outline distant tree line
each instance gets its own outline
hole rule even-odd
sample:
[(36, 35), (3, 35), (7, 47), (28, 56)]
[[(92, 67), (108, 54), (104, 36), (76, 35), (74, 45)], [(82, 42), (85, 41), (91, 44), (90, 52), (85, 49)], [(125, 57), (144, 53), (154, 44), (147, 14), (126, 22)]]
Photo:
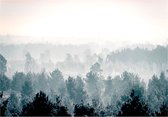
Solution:
[(131, 62), (138, 63), (136, 62), (147, 61), (145, 62), (150, 63), (163, 64), (167, 63), (168, 59), (168, 46), (165, 47), (163, 46), (158, 45), (156, 48), (150, 50), (150, 49), (145, 48), (141, 48), (137, 47), (133, 49), (128, 48), (126, 49), (120, 50), (122, 51), (117, 51), (111, 52), (111, 53), (107, 55), (107, 61), (111, 61), (113, 62), (117, 61), (126, 62)]

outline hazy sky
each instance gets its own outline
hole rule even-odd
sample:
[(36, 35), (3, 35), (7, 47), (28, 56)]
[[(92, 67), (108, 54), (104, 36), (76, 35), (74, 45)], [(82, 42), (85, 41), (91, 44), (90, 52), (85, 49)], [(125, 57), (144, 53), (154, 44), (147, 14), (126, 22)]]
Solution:
[[(42, 38), (38, 38), (36, 41), (62, 42), (73, 42), (77, 43), (90, 42), (100, 42), (106, 41), (117, 42), (130, 41), (134, 43), (145, 42), (157, 43), (162, 41), (168, 39), (168, 0), (82, 0), (84, 1), (78, 0), (0, 0), (0, 35), (5, 35), (9, 34), (12, 35), (29, 36), (44, 37)], [(49, 39), (45, 37), (55, 37)]]

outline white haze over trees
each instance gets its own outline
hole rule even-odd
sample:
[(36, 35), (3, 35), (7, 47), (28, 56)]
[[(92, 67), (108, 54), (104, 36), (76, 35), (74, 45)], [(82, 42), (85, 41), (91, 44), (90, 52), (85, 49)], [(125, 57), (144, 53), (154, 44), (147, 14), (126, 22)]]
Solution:
[[(134, 115), (166, 115), (168, 106), (168, 62), (168, 45), (136, 45), (129, 47), (129, 46), (117, 49), (103, 48), (99, 51), (95, 51), (97, 46), (93, 44), (77, 45), (65, 45), (43, 44), (20, 44), (16, 45), (8, 44), (1, 44), (0, 47), (0, 92), (1, 90), (0, 106), (2, 111), (1, 115), (15, 116), (16, 115), (47, 115), (53, 116), (72, 115), (79, 116), (83, 115), (98, 116)], [(42, 103), (38, 102), (42, 99)], [(128, 110), (132, 107), (132, 111)], [(43, 109), (43, 112), (39, 111)]]
[(168, 0), (0, 0), (0, 116), (22, 116), (73, 116), (113, 116), (168, 116)]
[(152, 77), (152, 74), (158, 74), (162, 71), (166, 71), (167, 67), (167, 57), (168, 55), (167, 50), (167, 46), (165, 45), (140, 44), (138, 45), (126, 45), (122, 47), (116, 47), (112, 45), (111, 46), (102, 46), (94, 44), (69, 45), (57, 45), (47, 43), (49, 44), (0, 44), (0, 52), (4, 57), (8, 59), (7, 68), (7, 75), (12, 76), (15, 72), (19, 71), (27, 73), (32, 72), (39, 73), (44, 71), (48, 73), (48, 74), (56, 68), (60, 69), (66, 77), (70, 75), (74, 76), (78, 75), (83, 76), (89, 72), (90, 66), (97, 62), (101, 65), (102, 69), (102, 74), (107, 77), (109, 75), (114, 75), (112, 76), (118, 75), (126, 70), (130, 72), (134, 73), (138, 75), (146, 82)]

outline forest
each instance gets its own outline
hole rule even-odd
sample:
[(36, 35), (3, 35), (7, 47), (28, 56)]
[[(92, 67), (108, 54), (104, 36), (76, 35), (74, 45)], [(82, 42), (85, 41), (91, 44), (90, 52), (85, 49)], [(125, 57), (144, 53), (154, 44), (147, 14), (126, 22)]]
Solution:
[[(101, 56), (105, 53), (89, 56), (83, 63), (74, 61), (81, 61), (73, 58), (71, 54), (67, 54), (65, 61), (56, 63), (56, 67), (51, 70), (47, 70), (37, 67), (37, 60), (33, 58), (30, 53), (26, 53), (24, 63), (25, 67), (23, 71), (14, 71), (13, 75), (8, 75), (8, 61), (3, 54), (0, 54), (0, 116), (168, 116), (168, 63), (168, 47), (158, 46), (152, 50), (139, 48), (129, 49), (125, 49), (108, 53), (105, 57)], [(82, 75), (66, 74), (63, 72), (70, 71), (84, 71), (83, 65), (89, 66), (88, 70), (85, 70)], [(135, 66), (141, 64), (143, 66), (141, 74), (135, 73), (141, 69), (135, 69)], [(106, 73), (104, 72), (118, 70), (118, 74), (108, 75), (113, 72)], [(141, 78), (141, 75), (147, 79), (147, 82)], [(132, 67), (132, 70), (127, 69)], [(148, 74), (148, 75), (145, 74), (145, 70)], [(135, 70), (134, 73), (130, 71)]]

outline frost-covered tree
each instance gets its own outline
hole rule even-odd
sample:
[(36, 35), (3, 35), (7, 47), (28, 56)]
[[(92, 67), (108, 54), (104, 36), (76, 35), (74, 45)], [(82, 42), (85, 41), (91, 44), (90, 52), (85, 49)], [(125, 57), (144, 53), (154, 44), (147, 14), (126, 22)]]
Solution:
[(11, 82), (9, 78), (4, 75), (0, 75), (0, 91), (5, 91), (11, 88), (10, 87)]
[(43, 91), (44, 92), (49, 92), (49, 84), (48, 77), (49, 77), (44, 70), (43, 72), (39, 73), (38, 73), (36, 77), (37, 77), (37, 79), (34, 84), (36, 88), (36, 91), (35, 92)]
[(91, 66), (90, 71), (97, 74), (101, 75), (102, 70), (100, 64), (97, 62)]
[(84, 83), (82, 79), (80, 78), (82, 77), (77, 76), (77, 78), (75, 78), (69, 77), (67, 81), (66, 80), (67, 92), (68, 94), (70, 99), (75, 103), (76, 103), (76, 104), (81, 102), (82, 101), (86, 101), (86, 99), (87, 95), (85, 90), (84, 87)]
[(51, 88), (51, 90), (57, 94), (61, 95), (61, 96), (65, 95), (65, 91), (66, 91), (65, 89), (65, 85), (63, 76), (60, 70), (58, 69), (54, 69), (56, 70), (52, 71), (52, 73), (50, 73), (51, 78), (49, 80), (49, 84)]
[(77, 103), (81, 102), (81, 100), (85, 102), (87, 101), (87, 93), (85, 89), (85, 85), (84, 82), (81, 77), (77, 76), (76, 80), (75, 78), (76, 87), (75, 85), (76, 89), (77, 95), (76, 93), (77, 97), (76, 103)]
[(33, 89), (32, 82), (30, 79), (27, 79), (24, 83), (22, 87), (21, 94), (22, 98), (21, 96), (21, 106), (27, 105), (25, 104), (29, 102), (32, 100), (33, 93)]
[(23, 97), (24, 96), (31, 97), (33, 95), (33, 91), (32, 84), (31, 80), (27, 79), (24, 83), (22, 87), (21, 93)]
[(113, 85), (113, 81), (111, 77), (110, 76), (106, 79), (108, 80), (104, 80), (105, 92), (104, 90), (103, 98), (103, 102), (106, 104), (110, 104), (111, 99), (112, 95), (115, 90)]
[(66, 82), (67, 92), (70, 99), (74, 102), (76, 101), (76, 96), (77, 98), (76, 94), (76, 90), (75, 85), (76, 85), (75, 83), (75, 79), (71, 77), (68, 77), (68, 80)]
[(123, 92), (121, 93), (126, 93), (124, 94), (129, 96), (130, 93), (134, 86), (135, 86), (135, 87), (140, 85), (141, 84), (140, 79), (138, 76), (132, 73), (126, 71), (124, 72), (123, 72), (121, 76), (122, 80), (122, 82)]
[(160, 112), (160, 107), (161, 107), (163, 103), (168, 105), (168, 81), (165, 76), (163, 72), (161, 73), (159, 79), (157, 76), (153, 76), (151, 80), (149, 81), (148, 88), (148, 104), (150, 108), (150, 112), (155, 114), (155, 112)]
[(96, 63), (92, 65), (90, 69), (90, 71), (91, 72), (87, 73), (85, 81), (86, 81), (86, 86), (87, 92), (90, 97), (90, 98), (95, 99), (100, 99), (102, 94), (103, 89), (104, 91), (103, 80), (102, 81), (103, 77), (101, 73), (102, 71), (99, 63)]
[(0, 75), (4, 75), (7, 70), (6, 63), (7, 65), (7, 61), (0, 53)]
[(152, 78), (152, 80), (149, 80), (148, 89), (148, 103), (150, 110), (151, 113), (154, 113), (155, 111), (159, 111), (159, 108), (158, 101), (159, 103), (158, 96), (160, 97), (159, 90), (160, 85), (158, 86), (159, 81), (158, 77), (154, 75)]
[(22, 72), (16, 72), (13, 77), (13, 79), (11, 83), (11, 89), (17, 91), (21, 91), (22, 89), (22, 87), (25, 81), (25, 77), (26, 77), (24, 73)]
[(18, 116), (19, 115), (21, 110), (20, 111), (21, 108), (20, 107), (19, 100), (15, 93), (12, 92), (10, 95), (9, 99), (8, 97), (7, 109), (5, 113), (6, 116)]
[(30, 53), (26, 53), (25, 58), (26, 56), (25, 65), (25, 71), (26, 73), (30, 72), (34, 73), (33, 72), (37, 71), (37, 65), (35, 59), (32, 57)]
[(168, 105), (164, 103), (163, 103), (160, 108), (160, 111), (158, 112), (156, 112), (156, 116), (168, 116)]

